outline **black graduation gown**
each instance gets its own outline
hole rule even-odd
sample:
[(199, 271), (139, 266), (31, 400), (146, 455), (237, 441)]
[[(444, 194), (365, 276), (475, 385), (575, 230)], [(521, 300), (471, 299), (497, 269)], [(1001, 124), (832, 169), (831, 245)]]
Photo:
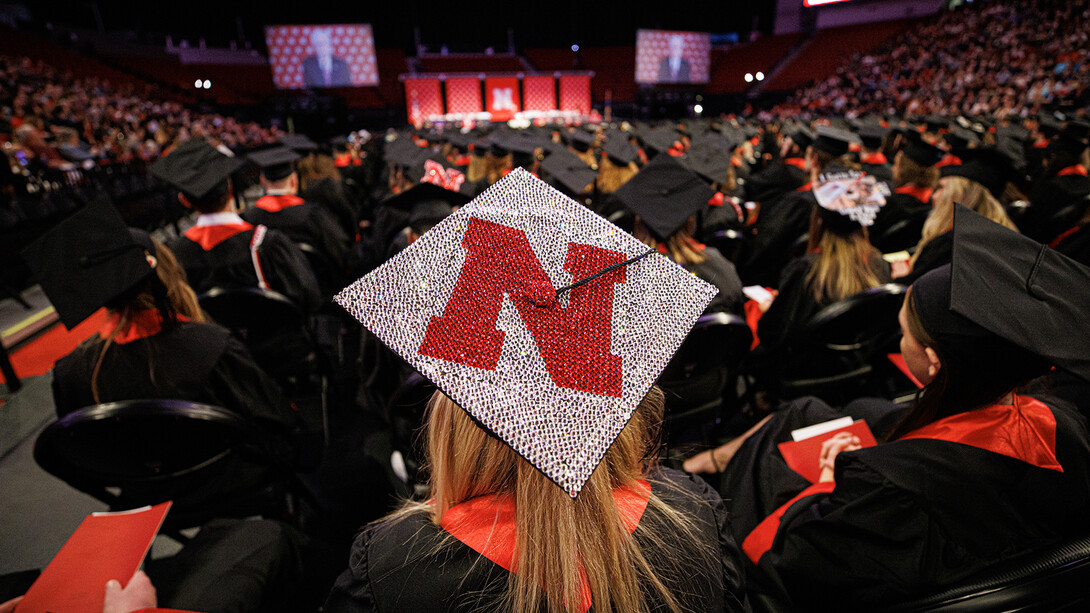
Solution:
[(1080, 201), (1090, 194), (1090, 177), (1072, 174), (1053, 177), (1040, 182), (1033, 190), (1030, 197), (1031, 205), (1019, 220), (1019, 228), (1025, 235), (1043, 243), (1048, 243), (1070, 227), (1083, 215), (1079, 212), (1072, 219), (1058, 220), (1053, 217), (1063, 209)]
[(316, 251), (308, 260), (324, 294), (330, 295), (342, 289), (346, 283), (345, 268), (349, 240), (335, 220), (325, 209), (294, 196), (280, 196), (266, 196), (258, 200), (255, 206), (242, 213), (241, 217), (256, 226), (260, 224), (283, 233), (297, 245), (308, 245)]
[(777, 198), (802, 186), (808, 182), (809, 178), (806, 172), (798, 166), (786, 163), (782, 160), (777, 160), (761, 171), (753, 174), (744, 183), (745, 200), (764, 203)]
[(952, 262), (953, 238), (953, 232), (949, 231), (935, 237), (922, 247), (912, 270), (906, 275), (896, 278), (894, 282), (905, 285), (911, 285), (914, 281), (927, 272)]
[[(191, 238), (196, 227), (186, 232), (184, 236), (174, 239), (168, 246), (186, 271), (189, 284), (198, 295), (216, 287), (238, 288), (259, 286), (250, 247), (254, 231), (251, 227), (213, 244), (207, 249)], [(304, 255), (286, 235), (271, 229), (266, 233), (258, 251), (262, 271), (270, 288), (285, 295), (307, 312), (313, 312), (323, 303), (317, 281)]]
[(788, 192), (779, 198), (763, 203), (754, 226), (754, 236), (749, 252), (740, 265), (739, 270), (741, 277), (747, 285), (756, 284), (764, 286), (772, 286), (776, 284), (784, 267), (790, 259), (793, 245), (800, 237), (808, 232), (811, 214), (817, 202), (811, 190)]
[[(791, 261), (784, 270), (778, 288), (778, 294), (767, 311), (759, 319), (757, 332), (760, 342), (754, 353), (754, 360), (769, 358), (786, 345), (820, 309), (832, 302), (828, 301), (818, 302), (809, 287), (807, 280), (811, 269), (818, 258), (818, 254), (807, 254)], [(872, 253), (869, 264), (881, 284), (890, 282), (890, 266), (876, 253)]]
[(705, 262), (685, 266), (685, 268), (703, 280), (715, 286), (719, 291), (705, 310), (706, 313), (720, 312), (742, 314), (744, 304), (746, 300), (742, 290), (742, 284), (734, 265), (728, 260), (715, 247), (706, 247), (703, 251)]
[[(924, 223), (932, 208), (930, 202), (923, 202), (910, 194), (894, 193), (887, 197), (884, 206), (879, 209), (873, 225), (868, 230), (869, 241), (882, 253), (890, 253), (907, 249), (916, 245), (919, 241)], [(896, 236), (885, 237), (886, 232), (895, 225), (906, 220), (910, 227), (897, 231)]]
[[(446, 611), (492, 611), (507, 587), (507, 571), (454, 538), (423, 514), (416, 514), (395, 522), (370, 524), (357, 538), (353, 545), (348, 568), (337, 581), (325, 605), (326, 613)], [(740, 554), (731, 536), (730, 523), (721, 500), (701, 479), (671, 469), (659, 469), (649, 480), (653, 492), (668, 504), (684, 513), (694, 522), (697, 534), (705, 545), (714, 548), (710, 553), (720, 561), (718, 565), (704, 563), (703, 555), (667, 555), (646, 541), (642, 532), (660, 525), (661, 517), (649, 504), (633, 536), (657, 572), (670, 586), (685, 611), (748, 611), (743, 592)]]
[(358, 203), (353, 202), (346, 190), (344, 184), (331, 177), (328, 177), (312, 183), (306, 189), (299, 192), (299, 196), (305, 200), (323, 207), (336, 219), (338, 225), (346, 237), (354, 237), (358, 231), (358, 221), (360, 217), (360, 207)]
[(1056, 251), (1064, 254), (1090, 267), (1090, 223), (1079, 227), (1073, 232), (1062, 238), (1055, 246)]
[[(990, 423), (984, 412), (1023, 412), (1032, 399), (1021, 397), (1017, 408), (997, 406), (961, 414), (963, 431), (979, 435), (982, 446), (934, 437), (910, 438), (838, 455), (834, 483), (805, 488), (805, 479), (779, 479), (788, 470), (774, 444), (789, 439), (789, 425), (801, 421), (797, 415), (778, 415), (746, 443), (727, 468), (724, 493), (734, 500), (747, 500), (749, 484), (763, 486), (766, 491), (754, 497), (771, 506), (800, 494), (777, 521), (771, 518), (758, 531), (764, 538), (736, 533), (750, 559), (760, 560), (750, 578), (764, 590), (781, 584), (796, 603), (809, 609), (870, 610), (878, 605), (904, 601), (955, 585), (990, 565), (1083, 533), (1090, 504), (1090, 447), (1084, 419), (1073, 410), (1054, 401), (1037, 405), (1055, 420), (1055, 446), (1050, 450), (1038, 438), (1028, 445)], [(989, 445), (994, 439), (1034, 451), (1049, 450), (1054, 456), (1026, 454), (1033, 462), (1002, 454)], [(820, 420), (837, 416), (830, 408), (792, 407), (787, 412), (800, 411)], [(781, 507), (763, 506), (757, 514), (769, 514)], [(735, 529), (746, 530), (748, 522), (737, 521)], [(1062, 472), (1046, 466), (1058, 461)], [(1021, 429), (1032, 420), (1019, 417)], [(752, 453), (762, 447), (767, 456)]]
[[(181, 399), (216, 405), (253, 419), (273, 432), (288, 432), (296, 426), (296, 414), (278, 386), (256, 364), (245, 347), (224, 328), (214, 323), (180, 322), (156, 334), (122, 344), (112, 343), (105, 356), (98, 378), (98, 390), (102, 402), (151, 398)], [(58, 417), (95, 403), (91, 388), (91, 376), (105, 341), (97, 333), (82, 343), (72, 353), (56, 362), (52, 386)]]

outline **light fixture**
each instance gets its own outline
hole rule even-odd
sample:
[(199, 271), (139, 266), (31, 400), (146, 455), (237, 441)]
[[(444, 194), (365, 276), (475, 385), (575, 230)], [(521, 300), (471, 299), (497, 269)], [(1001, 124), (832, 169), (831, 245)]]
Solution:
[(762, 72), (757, 72), (756, 75), (756, 79), (759, 81), (763, 81), (765, 77), (764, 73)]
[(753, 77), (752, 73), (746, 73), (744, 77), (745, 81), (749, 83), (753, 81)]

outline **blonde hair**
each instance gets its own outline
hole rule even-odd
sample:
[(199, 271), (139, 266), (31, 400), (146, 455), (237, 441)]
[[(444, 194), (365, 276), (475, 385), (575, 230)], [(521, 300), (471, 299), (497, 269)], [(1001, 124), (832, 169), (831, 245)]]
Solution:
[(606, 156), (603, 157), (599, 165), (598, 182), (598, 186), (600, 193), (605, 194), (613, 193), (639, 172), (639, 167), (634, 161), (627, 164), (616, 164)]
[(905, 185), (913, 185), (933, 189), (938, 185), (941, 172), (937, 166), (922, 166), (907, 156), (900, 150), (895, 156), (893, 165), (894, 187), (901, 187)]
[[(93, 400), (97, 404), (101, 402), (98, 386), (98, 379), (105, 356), (117, 335), (132, 319), (136, 312), (151, 309), (159, 310), (165, 319), (180, 316), (195, 322), (206, 322), (204, 314), (200, 307), (195, 293), (188, 284), (186, 274), (174, 255), (165, 245), (152, 238), (155, 251), (156, 266), (155, 271), (160, 288), (153, 289), (157, 280), (149, 279), (135, 295), (119, 304), (107, 306), (109, 311), (120, 315), (118, 324), (105, 341), (93, 368), (90, 381)], [(154, 382), (154, 366), (149, 359), (148, 364), (150, 377)], [(166, 304), (160, 304), (165, 299)]]
[(336, 181), (340, 181), (341, 177), (340, 173), (336, 166), (332, 157), (320, 154), (311, 154), (297, 161), (297, 171), (300, 181), (300, 190), (306, 190), (311, 184), (326, 178), (331, 178)]
[[(620, 487), (637, 487), (636, 480), (645, 477), (657, 449), (658, 428), (663, 416), (664, 396), (657, 387), (652, 387), (575, 500), (507, 445), (478, 426), (469, 415), (438, 390), (428, 404), (428, 441), (431, 502), (410, 502), (386, 519), (391, 520), (422, 511), (437, 525), (454, 505), (485, 495), (507, 496), (514, 501), (517, 541), (517, 573), (509, 573), (507, 591), (497, 609), (516, 611), (539, 611), (544, 603), (550, 613), (582, 611), (582, 575), (587, 579), (595, 611), (648, 611), (645, 596), (655, 597), (671, 611), (681, 612), (681, 605), (671, 589), (673, 582), (659, 576), (626, 528), (612, 494)], [(694, 545), (708, 560), (700, 566), (716, 573), (715, 550), (699, 541), (692, 520), (651, 493), (648, 504), (662, 519), (656, 520), (653, 513), (645, 513), (636, 530), (666, 557), (683, 555), (677, 544)]]
[(923, 226), (921, 237), (910, 262), (914, 266), (925, 245), (938, 236), (952, 230), (955, 204), (961, 204), (993, 221), (1013, 230), (1019, 230), (1009, 217), (1000, 202), (981, 184), (964, 177), (951, 176), (941, 179), (941, 188), (932, 199), (932, 209)]
[(683, 226), (676, 231), (662, 243), (649, 231), (641, 219), (637, 217), (634, 224), (633, 231), (634, 236), (650, 247), (658, 247), (662, 245), (668, 257), (676, 263), (683, 266), (704, 263), (706, 257), (693, 238), (696, 226), (695, 217), (689, 217)]
[(865, 228), (857, 227), (846, 234), (832, 230), (823, 223), (816, 205), (811, 217), (808, 251), (817, 253), (817, 258), (807, 276), (807, 284), (818, 303), (835, 302), (881, 284), (870, 264), (870, 256), (877, 251), (869, 242)]
[(490, 185), (494, 184), (506, 175), (509, 171), (513, 169), (513, 162), (514, 158), (513, 154), (509, 153), (503, 156), (497, 156), (490, 152), (486, 156), (485, 175)]

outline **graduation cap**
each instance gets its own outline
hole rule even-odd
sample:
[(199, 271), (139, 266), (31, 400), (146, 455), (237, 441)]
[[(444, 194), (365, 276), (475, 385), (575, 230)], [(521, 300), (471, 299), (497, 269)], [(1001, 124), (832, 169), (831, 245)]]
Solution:
[(219, 188), (225, 192), (230, 175), (244, 165), (244, 161), (238, 158), (228, 157), (203, 140), (195, 139), (185, 142), (169, 154), (149, 166), (149, 172), (154, 176), (176, 187), (190, 200), (202, 200)]
[(877, 214), (886, 201), (885, 197), (890, 195), (888, 186), (874, 176), (858, 171), (839, 168), (834, 168), (818, 176), (818, 185), (812, 190), (820, 208), (819, 213), (827, 226), (845, 233), (860, 227), (869, 227), (873, 224)]
[(626, 165), (636, 161), (638, 158), (638, 149), (628, 139), (627, 135), (623, 133), (618, 133), (615, 135), (611, 135), (603, 146), (603, 150), (614, 163), (620, 165)]
[(946, 154), (942, 149), (920, 138), (912, 138), (902, 150), (905, 156), (917, 164), (924, 167), (929, 167), (934, 166), (943, 160)]
[(286, 147), (278, 147), (248, 154), (247, 158), (261, 169), (261, 174), (269, 181), (275, 182), (289, 177), (294, 171), (293, 162), (301, 158), (296, 152)]
[(818, 127), (813, 141), (810, 146), (818, 150), (826, 152), (835, 157), (839, 157), (847, 153), (852, 142), (858, 142), (858, 138), (852, 133), (846, 130), (828, 127)]
[(446, 189), (430, 182), (420, 182), (405, 190), (382, 201), (381, 205), (410, 213), (414, 208), (424, 205), (428, 205), (433, 202), (442, 203), (449, 207), (462, 206), (472, 199), (467, 195), (460, 192)]
[(155, 248), (147, 233), (127, 227), (107, 197), (99, 196), (29, 245), (22, 254), (34, 276), (50, 300), (63, 324), (70, 330), (103, 306), (137, 285), (155, 271)]
[(517, 168), (464, 207), (455, 212), (393, 258), (337, 295), (335, 300), (470, 415), (481, 427), (499, 439), (575, 498), (717, 290), (657, 252), (523, 170)]
[(678, 139), (677, 132), (669, 127), (662, 126), (649, 129), (642, 132), (640, 138), (647, 148), (659, 152), (665, 152), (672, 148), (674, 144)]
[(1090, 382), (1090, 333), (1085, 308), (1090, 302), (1090, 269), (1047, 247), (959, 205), (955, 209), (952, 263), (924, 275), (913, 284), (913, 299), (922, 324), (946, 355), (956, 355), (959, 362), (973, 364), (982, 372), (1000, 373), (1012, 382), (1042, 374), (1042, 366), (1054, 365)]
[(983, 186), (997, 199), (1001, 198), (1009, 179), (1015, 171), (1012, 161), (1002, 152), (995, 147), (985, 147), (965, 151), (963, 159), (963, 164), (946, 166), (940, 169), (942, 177), (954, 176), (961, 177), (977, 182)]
[(431, 156), (431, 150), (419, 147), (410, 137), (400, 137), (385, 144), (385, 160), (399, 166), (410, 168), (416, 167), (422, 164), (424, 160)]
[(318, 148), (317, 144), (305, 135), (299, 134), (285, 134), (278, 137), (278, 141), (284, 146), (289, 148), (294, 151), (304, 154), (314, 151)]
[(475, 142), (475, 137), (469, 133), (463, 133), (459, 131), (452, 132), (446, 133), (447, 141), (452, 145), (463, 151), (468, 150), (470, 143)]
[(593, 169), (583, 160), (576, 155), (567, 150), (557, 150), (546, 157), (540, 167), (541, 171), (549, 175), (564, 187), (572, 194), (580, 194), (584, 192), (589, 184), (597, 178), (597, 171)]
[(580, 151), (586, 151), (592, 146), (595, 139), (594, 135), (582, 130), (573, 130), (562, 135), (566, 142), (574, 148)]
[(476, 182), (469, 182), (464, 172), (459, 168), (451, 164), (441, 155), (435, 154), (423, 160), (420, 165), (407, 169), (406, 175), (411, 181), (431, 183), (450, 191), (459, 192), (468, 197), (475, 195), (478, 189)]
[(810, 130), (803, 126), (799, 126), (788, 133), (788, 137), (799, 147), (801, 151), (804, 151), (813, 144), (815, 138), (814, 134)]
[(970, 147), (979, 146), (981, 141), (977, 133), (972, 130), (960, 125), (956, 125), (951, 127), (950, 131), (944, 135), (944, 141), (954, 149), (966, 149)]
[(858, 133), (861, 143), (866, 149), (875, 150), (881, 148), (883, 140), (890, 131), (889, 129), (881, 127), (880, 125), (864, 124), (859, 128)]
[(1077, 156), (1090, 146), (1090, 123), (1080, 120), (1071, 120), (1067, 124), (1055, 139), (1055, 146)]
[(1064, 126), (1063, 123), (1051, 114), (1042, 113), (1038, 115), (1038, 129), (1047, 139), (1058, 134), (1062, 131)]
[(715, 193), (705, 181), (672, 156), (656, 156), (650, 163), (617, 190), (613, 194), (626, 208), (640, 217), (645, 225), (659, 238), (665, 240), (685, 224), (688, 218), (703, 210)]
[(693, 146), (685, 157), (685, 164), (696, 173), (710, 182), (716, 182), (721, 183), (725, 181), (730, 164), (730, 151), (708, 146), (697, 147)]

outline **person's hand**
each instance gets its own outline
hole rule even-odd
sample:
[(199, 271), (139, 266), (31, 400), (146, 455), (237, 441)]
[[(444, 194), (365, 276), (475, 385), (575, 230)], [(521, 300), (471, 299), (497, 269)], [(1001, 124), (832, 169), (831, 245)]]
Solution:
[(841, 432), (825, 441), (822, 446), (821, 453), (819, 457), (819, 464), (821, 468), (821, 474), (819, 482), (829, 482), (833, 481), (835, 463), (835, 459), (838, 454), (843, 451), (853, 451), (861, 448), (861, 443), (859, 437), (847, 432)]
[(103, 607), (103, 613), (128, 613), (148, 608), (157, 608), (157, 602), (156, 591), (147, 575), (142, 571), (137, 571), (123, 589), (117, 580), (107, 581), (105, 588), (105, 599)]
[(23, 598), (23, 596), (20, 596), (0, 604), (0, 613), (13, 613), (15, 609), (18, 604)]

